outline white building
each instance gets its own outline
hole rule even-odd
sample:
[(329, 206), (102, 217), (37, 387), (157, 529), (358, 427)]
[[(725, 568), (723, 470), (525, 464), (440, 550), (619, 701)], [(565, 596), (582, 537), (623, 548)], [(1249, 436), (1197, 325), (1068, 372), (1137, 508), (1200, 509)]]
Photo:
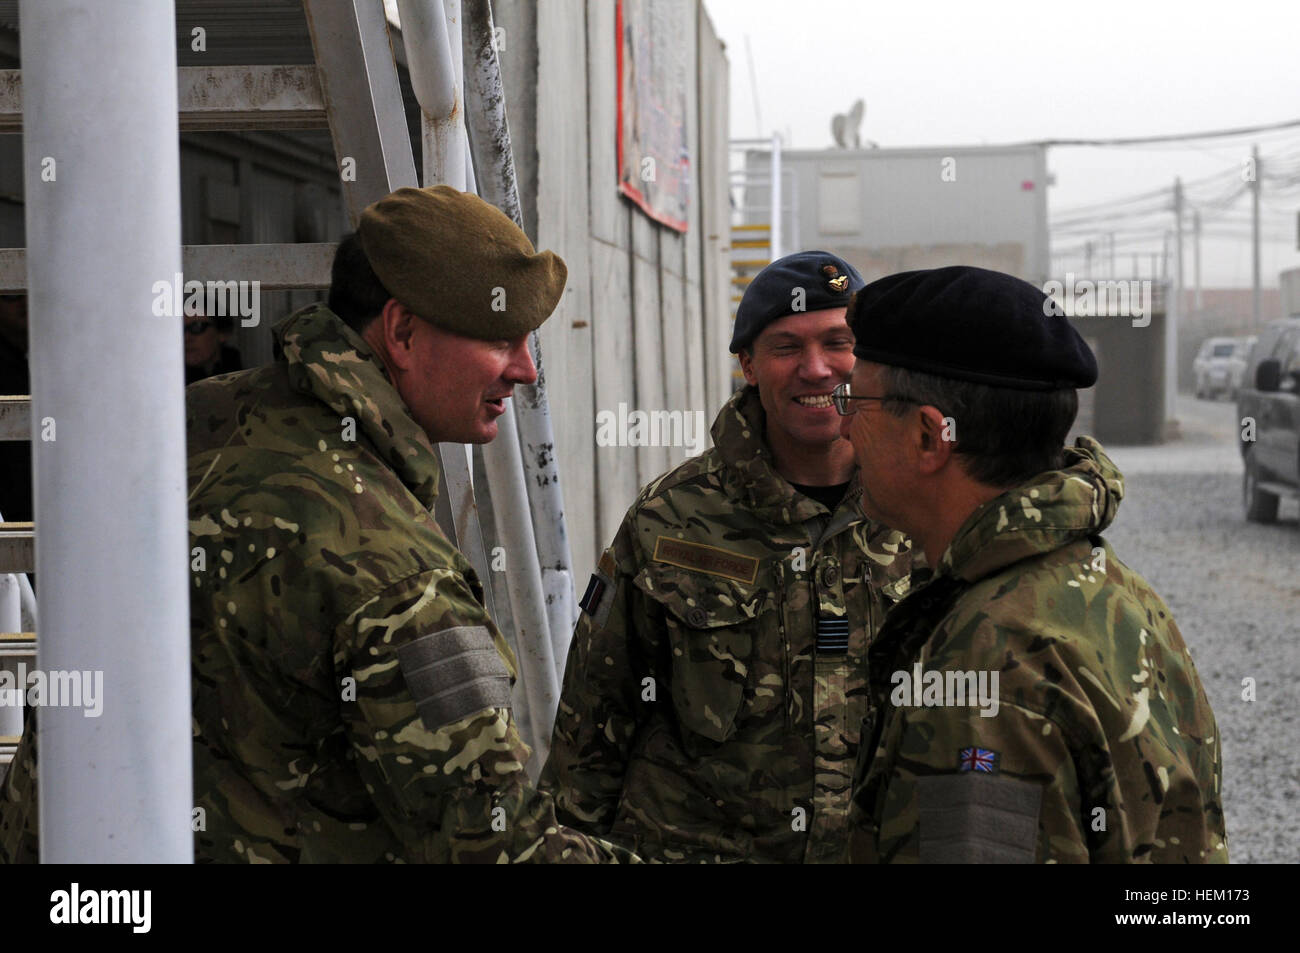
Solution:
[[(866, 281), (899, 271), (957, 264), (975, 265), (1014, 274), (1041, 286), (1050, 276), (1046, 189), (1050, 182), (1044, 146), (1028, 144), (1019, 146), (876, 149), (781, 150), (783, 190), (782, 251), (819, 248), (836, 253), (859, 269)], [(743, 206), (738, 211), (746, 225), (767, 222), (768, 186), (755, 184), (743, 189)], [(745, 158), (749, 181), (761, 182), (768, 174), (770, 152), (752, 149)]]

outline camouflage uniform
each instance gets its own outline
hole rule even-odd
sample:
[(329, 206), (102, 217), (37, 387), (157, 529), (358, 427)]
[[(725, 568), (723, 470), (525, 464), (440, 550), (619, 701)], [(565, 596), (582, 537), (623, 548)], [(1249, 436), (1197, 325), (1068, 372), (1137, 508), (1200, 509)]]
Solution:
[(523, 767), (530, 752), (518, 737), (508, 705), (515, 660), (484, 608), (476, 574), (431, 517), (439, 476), (436, 456), (367, 345), (328, 310), (318, 305), (298, 313), (275, 329), (283, 359), (273, 365), (196, 384), (187, 391), (191, 545), (202, 550), (205, 567), (194, 558), (192, 604), (195, 804), (206, 813), (206, 830), (196, 834), (196, 857), (210, 861), (593, 861), (613, 858), (605, 846), (557, 825), (550, 798), (530, 788)]
[(25, 863), (39, 863), (39, 807), (37, 787), (37, 707), (25, 707), (23, 733), (0, 788), (0, 863), (8, 864)]
[[(904, 586), (910, 562), (905, 537), (863, 519), (852, 491), (834, 513), (798, 492), (777, 474), (763, 438), (765, 419), (756, 393), (746, 389), (726, 403), (712, 427), (715, 448), (677, 467), (643, 490), (598, 564), (570, 650), (551, 751), (541, 784), (555, 793), (560, 819), (634, 847), (642, 857), (664, 861), (832, 861), (845, 859), (851, 773), (867, 703), (864, 663), (867, 646), (884, 613), (884, 587)], [(823, 651), (815, 651), (820, 616)]]
[[(929, 583), (920, 584), (894, 609), (870, 650), (871, 691), (877, 714), (865, 728), (862, 754), (855, 774), (852, 859), (887, 862), (1226, 862), (1219, 737), (1212, 711), (1177, 627), (1164, 603), (1097, 535), (1112, 522), (1124, 490), (1121, 476), (1094, 440), (1080, 437), (1064, 471), (1048, 472), (980, 507), (959, 530)], [(998, 672), (998, 708), (991, 718), (976, 707), (927, 707), (901, 691), (918, 664), (926, 672)]]

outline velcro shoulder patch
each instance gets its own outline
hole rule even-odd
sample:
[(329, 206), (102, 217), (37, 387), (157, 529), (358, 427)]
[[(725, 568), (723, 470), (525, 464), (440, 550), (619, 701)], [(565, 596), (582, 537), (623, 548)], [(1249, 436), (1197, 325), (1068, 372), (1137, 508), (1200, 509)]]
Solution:
[(400, 647), (397, 653), (402, 674), (425, 727), (432, 731), (485, 709), (510, 707), (510, 680), (508, 671), (487, 628), (483, 626), (457, 626), (421, 636)]
[(587, 614), (597, 628), (605, 626), (614, 601), (614, 592), (615, 586), (613, 580), (602, 571), (598, 570), (591, 577), (585, 593), (579, 603), (581, 610)]
[(1038, 784), (1004, 776), (965, 772), (918, 778), (920, 858), (922, 863), (1035, 863), (1042, 788)]
[(652, 560), (699, 572), (723, 577), (749, 585), (755, 581), (759, 565), (757, 558), (721, 548), (699, 543), (658, 536)]

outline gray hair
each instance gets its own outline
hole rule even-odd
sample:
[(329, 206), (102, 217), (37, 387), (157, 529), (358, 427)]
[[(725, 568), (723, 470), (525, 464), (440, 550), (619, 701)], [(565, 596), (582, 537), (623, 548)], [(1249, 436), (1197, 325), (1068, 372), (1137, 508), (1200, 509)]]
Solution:
[(954, 451), (960, 455), (964, 470), (971, 478), (994, 488), (1010, 488), (1039, 473), (1061, 468), (1064, 460), (1063, 444), (1078, 410), (1077, 392), (1071, 388), (1049, 391), (1018, 390), (943, 377), (893, 366), (884, 366), (883, 377), (884, 392), (908, 399), (883, 402), (887, 411), (898, 417), (905, 417), (914, 404), (930, 405), (940, 410), (951, 423), (955, 439)]

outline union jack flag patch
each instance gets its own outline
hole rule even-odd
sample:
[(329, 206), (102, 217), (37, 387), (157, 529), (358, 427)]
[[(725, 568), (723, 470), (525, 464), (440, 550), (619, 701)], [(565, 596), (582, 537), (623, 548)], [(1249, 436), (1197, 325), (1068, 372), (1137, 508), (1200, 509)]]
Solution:
[(960, 771), (969, 772), (996, 773), (999, 755), (997, 751), (975, 747), (970, 747), (959, 750), (958, 766)]

